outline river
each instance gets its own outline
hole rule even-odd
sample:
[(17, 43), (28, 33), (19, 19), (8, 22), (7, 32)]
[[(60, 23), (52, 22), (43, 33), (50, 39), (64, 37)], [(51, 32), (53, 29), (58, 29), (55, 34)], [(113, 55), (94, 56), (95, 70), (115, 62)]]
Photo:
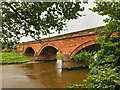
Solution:
[(85, 82), (82, 81), (87, 78), (87, 74), (89, 73), (89, 69), (88, 68), (84, 68), (77, 70), (63, 70), (61, 69), (62, 61), (60, 60), (56, 60), (58, 61), (46, 62), (36, 62), (20, 64), (3, 65), (2, 66), (2, 88), (63, 88), (67, 86), (69, 84), (89, 84)]

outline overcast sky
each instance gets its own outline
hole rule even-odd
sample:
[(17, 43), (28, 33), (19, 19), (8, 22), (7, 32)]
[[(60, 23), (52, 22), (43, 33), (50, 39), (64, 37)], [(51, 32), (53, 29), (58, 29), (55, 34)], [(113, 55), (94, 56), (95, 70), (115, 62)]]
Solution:
[[(93, 12), (88, 9), (89, 8), (91, 8), (95, 6), (95, 3), (91, 1), (92, 2), (90, 2), (87, 4), (83, 4), (81, 5), (85, 7), (85, 10), (82, 12), (81, 13), (86, 15), (82, 17), (77, 18), (79, 19), (74, 20), (70, 20), (67, 24), (68, 28), (67, 26), (67, 30), (63, 31), (59, 34), (56, 33), (52, 35), (51, 34), (50, 37), (58, 35), (65, 34), (67, 33), (79, 31), (91, 28), (102, 26), (106, 25), (105, 24), (103, 21), (103, 19), (104, 19), (108, 16), (103, 16), (105, 17), (98, 15), (98, 14)], [(20, 42), (25, 42), (33, 40), (31, 37), (22, 37)], [(43, 38), (49, 37), (49, 36), (40, 36)]]

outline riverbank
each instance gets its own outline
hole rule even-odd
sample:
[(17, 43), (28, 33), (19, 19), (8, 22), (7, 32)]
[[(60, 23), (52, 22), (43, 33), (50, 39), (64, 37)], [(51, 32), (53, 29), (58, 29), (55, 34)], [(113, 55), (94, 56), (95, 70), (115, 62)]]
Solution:
[(29, 62), (29, 60), (30, 62), (29, 57), (25, 56), (20, 55), (22, 54), (16, 53), (7, 52), (3, 52), (1, 53), (0, 54), (2, 55), (2, 59), (0, 59), (0, 64), (13, 64), (22, 63)]

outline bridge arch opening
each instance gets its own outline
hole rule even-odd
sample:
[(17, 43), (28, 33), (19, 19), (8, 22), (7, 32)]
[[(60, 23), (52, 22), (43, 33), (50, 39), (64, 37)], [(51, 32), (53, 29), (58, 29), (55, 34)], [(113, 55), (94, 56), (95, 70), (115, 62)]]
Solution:
[(35, 53), (33, 49), (31, 48), (33, 47), (28, 47), (25, 52), (25, 55), (28, 56), (34, 56), (34, 52)]
[(51, 46), (48, 46), (44, 47), (41, 51), (39, 55), (40, 58), (38, 59), (43, 60), (57, 60), (57, 53), (58, 51), (55, 47)]
[[(85, 50), (85, 51), (90, 52), (92, 52), (100, 50), (101, 48), (99, 44), (91, 44), (93, 45), (89, 45), (83, 48), (79, 47), (76, 52), (75, 54), (78, 54)], [(85, 62), (83, 59), (82, 64), (84, 62), (89, 65), (89, 60), (85, 60)], [(74, 60), (72, 57), (71, 60)]]
[(75, 54), (78, 54), (82, 51), (84, 50), (88, 52), (92, 52), (100, 50), (101, 48), (99, 44), (93, 44), (88, 46), (87, 46), (76, 52), (78, 53)]

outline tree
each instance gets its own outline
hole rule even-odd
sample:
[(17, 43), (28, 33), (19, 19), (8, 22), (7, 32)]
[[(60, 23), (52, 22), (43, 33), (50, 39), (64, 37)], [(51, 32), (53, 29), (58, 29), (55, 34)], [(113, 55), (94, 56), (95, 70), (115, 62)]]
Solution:
[[(97, 44), (98, 42), (101, 46), (101, 50), (96, 53), (97, 57), (95, 58), (94, 56), (90, 57), (90, 66), (89, 64), (90, 71), (89, 75), (87, 79), (90, 83), (90, 85), (89, 86), (85, 85), (71, 85), (70, 87), (74, 88), (79, 87), (86, 88), (97, 88), (101, 89), (105, 88), (111, 90), (118, 90), (120, 87), (120, 1), (118, 2), (98, 2), (100, 1), (96, 2), (97, 6), (90, 10), (94, 11), (92, 12), (96, 12), (100, 15), (107, 15), (110, 17), (108, 18), (107, 18), (103, 21), (107, 22), (106, 26), (104, 27), (104, 31), (102, 30), (99, 32), (97, 32), (99, 37), (96, 41)], [(117, 34), (112, 34), (115, 33)], [(103, 36), (105, 37), (100, 37)]]
[(82, 16), (83, 15), (79, 14), (79, 11), (83, 11), (84, 9), (85, 8), (80, 6), (81, 2), (45, 2), (40, 1), (42, 2), (2, 2), (2, 35), (3, 41), (7, 42), (8, 41), (12, 43), (15, 42), (15, 43), (19, 41), (21, 37), (26, 36), (30, 36), (35, 39), (35, 40), (40, 41), (40, 35), (45, 35), (53, 33), (51, 32), (54, 31), (60, 33), (60, 32), (66, 25), (66, 21), (68, 21), (71, 19), (76, 19), (80, 16)]
[[(97, 88), (98, 88), (117, 89), (115, 90), (119, 89), (120, 81), (120, 49), (120, 17), (120, 1), (118, 2), (96, 2), (97, 6), (92, 9), (92, 11), (97, 12), (98, 12), (99, 15), (107, 15), (110, 17), (104, 20), (107, 24), (104, 29), (104, 31), (99, 32), (97, 35), (101, 37), (97, 39), (97, 41), (101, 46), (101, 51), (97, 52), (97, 56), (96, 61), (93, 59), (91, 59), (90, 69), (91, 67), (89, 78), (88, 76), (88, 80), (91, 82), (91, 86)], [(115, 32), (116, 32), (116, 35), (112, 34)], [(105, 33), (105, 36), (101, 38), (102, 37)]]

